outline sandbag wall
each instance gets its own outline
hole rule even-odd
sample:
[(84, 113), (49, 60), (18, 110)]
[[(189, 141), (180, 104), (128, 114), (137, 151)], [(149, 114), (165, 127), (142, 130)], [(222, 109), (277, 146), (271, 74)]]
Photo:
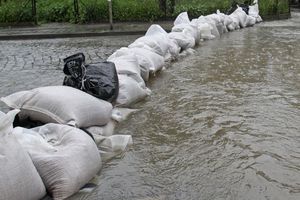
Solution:
[(186, 11), (180, 14), (179, 14), (175, 21), (171, 32), (167, 33), (163, 28), (158, 25), (151, 25), (145, 35), (137, 39), (127, 47), (123, 47), (114, 52), (108, 59), (108, 61), (115, 63), (117, 74), (118, 72), (119, 84), (119, 94), (116, 101), (116, 106), (123, 107), (127, 107), (144, 98), (151, 94), (150, 90), (146, 87), (146, 83), (151, 75), (156, 73), (164, 67), (166, 62), (177, 59), (183, 55), (187, 55), (196, 46), (201, 42), (221, 37), (222, 34), (242, 28), (251, 26), (262, 21), (259, 12), (257, 1), (255, 0), (254, 5), (246, 8), (237, 7), (235, 11), (229, 15), (227, 15), (218, 11), (216, 13), (190, 20)]
[[(183, 55), (189, 54), (195, 46), (204, 41), (219, 38), (222, 34), (242, 28), (250, 26), (262, 21), (259, 15), (257, 0), (246, 11), (239, 7), (229, 15), (220, 12), (190, 20), (186, 12), (182, 13), (176, 18), (172, 31), (168, 33), (158, 25), (151, 25), (144, 37), (140, 37), (127, 47), (123, 47), (114, 52), (106, 61), (114, 63), (118, 79), (118, 94), (114, 104), (97, 98), (83, 91), (67, 86), (53, 86), (38, 88), (31, 90), (18, 92), (0, 99), (14, 110), (6, 114), (0, 112), (0, 136), (4, 142), (0, 142), (0, 164), (4, 167), (0, 175), (0, 200), (39, 199), (46, 195), (46, 191), (55, 199), (65, 199), (78, 191), (96, 175), (101, 168), (102, 162), (113, 157), (118, 153), (123, 152), (133, 143), (130, 135), (113, 135), (115, 125), (126, 118), (131, 111), (128, 107), (150, 95), (151, 91), (147, 88), (146, 83), (152, 75), (164, 68), (166, 62), (178, 59)], [(14, 117), (18, 114), (19, 120), (28, 119), (40, 122), (44, 125), (33, 128), (12, 127)], [(28, 185), (24, 184), (26, 181), (32, 183)]]

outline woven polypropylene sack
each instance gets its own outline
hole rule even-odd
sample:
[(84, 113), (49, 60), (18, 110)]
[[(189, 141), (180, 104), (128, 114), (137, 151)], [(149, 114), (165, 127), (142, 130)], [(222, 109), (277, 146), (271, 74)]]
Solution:
[(101, 167), (101, 160), (97, 146), (91, 137), (81, 130), (70, 126), (57, 124), (46, 124), (46, 125), (32, 129), (27, 129), (19, 127), (14, 129), (13, 133), (21, 144), (27, 150), (31, 157), (35, 166), (39, 173), (50, 195), (56, 200), (65, 199), (78, 191), (95, 176)]
[(45, 123), (55, 123), (66, 124), (78, 127), (87, 127), (96, 125), (105, 125), (110, 120), (112, 109), (112, 105), (108, 102), (96, 98), (84, 92), (74, 88), (66, 86), (51, 86), (47, 87), (42, 87), (31, 90), (18, 92), (0, 99), (10, 107), (21, 110), (19, 115), (23, 117), (28, 117), (32, 120), (36, 120)]
[(41, 198), (46, 195), (45, 187), (29, 155), (26, 151), (17, 140), (12, 133), (13, 129), (12, 123), (19, 110), (13, 110), (6, 114), (0, 112), (0, 164), (1, 168), (0, 179), (0, 200), (37, 200)]

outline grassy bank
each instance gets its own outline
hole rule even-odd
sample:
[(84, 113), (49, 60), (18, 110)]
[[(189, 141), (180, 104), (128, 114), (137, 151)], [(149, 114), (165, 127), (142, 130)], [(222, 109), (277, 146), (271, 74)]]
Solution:
[[(158, 0), (112, 0), (113, 4), (113, 13), (115, 21), (152, 21), (166, 18), (175, 18), (180, 13), (187, 10), (191, 17), (195, 17), (212, 13), (219, 9), (223, 12), (226, 12), (230, 7), (233, 0), (176, 0), (176, 5), (172, 13), (168, 9), (167, 16), (160, 10)], [(75, 22), (76, 20), (74, 11), (73, 0), (37, 0), (37, 13), (39, 22)], [(31, 10), (31, 1), (27, 0), (7, 0), (7, 2), (0, 5), (0, 23), (5, 23), (26, 22), (33, 21)], [(104, 22), (108, 21), (108, 5), (107, 0), (80, 0), (78, 22), (82, 23), (93, 22)], [(259, 0), (261, 16), (284, 13), (288, 13), (288, 0)], [(238, 2), (242, 2), (245, 0), (235, 0)]]

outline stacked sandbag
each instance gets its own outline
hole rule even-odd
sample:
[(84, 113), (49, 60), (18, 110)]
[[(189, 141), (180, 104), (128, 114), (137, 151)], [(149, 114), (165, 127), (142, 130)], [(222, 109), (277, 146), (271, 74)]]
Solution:
[(249, 12), (248, 10), (249, 16), (256, 18), (255, 19), (257, 24), (258, 23), (262, 22), (262, 19), (260, 15), (259, 16), (259, 12), (258, 1), (256, 0), (253, 1), (254, 5), (250, 6), (249, 7)]
[[(101, 160), (97, 146), (91, 137), (81, 130), (70, 126), (58, 124), (46, 124), (46, 125), (32, 129), (32, 130), (19, 127), (14, 129), (13, 134), (28, 152), (47, 189), (48, 193), (52, 196), (54, 200), (62, 200), (72, 195), (78, 191), (96, 175), (101, 168)], [(22, 173), (26, 174), (25, 171)]]
[(42, 198), (46, 195), (46, 190), (44, 184), (33, 163), (29, 155), (26, 151), (17, 140), (14, 134), (12, 134), (13, 130), (13, 123), (15, 116), (19, 111), (14, 109), (6, 114), (0, 112), (0, 164), (1, 168), (0, 179), (0, 200), (38, 200)]
[(190, 37), (194, 38), (195, 42), (195, 44), (198, 44), (200, 41), (200, 33), (198, 28), (196, 24), (192, 23), (191, 22), (188, 16), (187, 12), (183, 12), (182, 14), (181, 12), (175, 20), (174, 23), (174, 27), (172, 28), (172, 32), (181, 32), (186, 35)]
[(16, 109), (20, 109), (19, 118), (30, 118), (31, 120), (38, 121), (45, 123), (56, 123), (70, 125), (76, 127), (83, 128), (85, 127), (106, 125), (110, 120), (112, 111), (112, 107), (111, 103), (104, 101), (72, 87), (64, 86), (50, 86), (46, 87), (42, 87), (31, 90), (18, 92), (0, 99), (10, 107)]

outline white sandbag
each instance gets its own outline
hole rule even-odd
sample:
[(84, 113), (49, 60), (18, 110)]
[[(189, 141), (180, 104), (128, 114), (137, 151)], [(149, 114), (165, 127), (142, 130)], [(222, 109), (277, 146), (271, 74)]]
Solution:
[(206, 23), (210, 25), (211, 27), (211, 34), (218, 38), (219, 36), (220, 38), (220, 34), (216, 25), (216, 22), (212, 19), (208, 18), (204, 16), (200, 16), (198, 19), (198, 24), (201, 24)]
[(174, 22), (174, 26), (181, 24), (189, 24), (190, 22), (190, 20), (187, 12), (184, 12), (180, 13), (177, 17)]
[(164, 64), (164, 58), (161, 56), (149, 50), (141, 48), (129, 48), (129, 51), (133, 52), (137, 57), (139, 62), (140, 67), (141, 66), (144, 66), (148, 68), (150, 73), (155, 73), (163, 68)]
[(18, 139), (18, 140), (29, 153), (49, 193), (50, 193), (54, 200), (61, 200), (66, 198), (77, 192), (97, 174), (101, 167), (101, 160), (97, 146), (91, 137), (81, 130), (70, 126), (57, 124), (46, 124), (46, 125), (32, 129), (32, 130), (19, 127), (14, 129), (13, 133)]
[(118, 122), (120, 122), (126, 120), (130, 114), (132, 114), (134, 112), (138, 111), (138, 109), (134, 109), (122, 108), (114, 108), (112, 114), (112, 119)]
[(236, 13), (232, 13), (232, 14), (228, 16), (231, 18), (232, 22), (231, 24), (226, 27), (231, 31), (235, 30), (240, 29), (240, 24), (239, 26), (240, 22), (239, 17)]
[(195, 43), (198, 44), (200, 41), (200, 33), (196, 24), (192, 23), (191, 22), (188, 16), (187, 12), (186, 12), (179, 14), (179, 15), (176, 19), (174, 23), (174, 27), (172, 28), (172, 32), (184, 32), (184, 34), (187, 34), (191, 36), (195, 39)]
[(119, 79), (119, 93), (116, 101), (116, 105), (118, 106), (125, 107), (129, 106), (134, 103), (142, 100), (147, 97), (151, 93), (149, 89), (138, 84), (138, 83), (128, 76), (124, 75), (118, 75)]
[(256, 18), (251, 16), (247, 15), (247, 20), (246, 25), (247, 27), (255, 25), (256, 21)]
[(108, 102), (96, 98), (80, 90), (66, 86), (51, 86), (47, 87), (42, 87), (31, 90), (18, 92), (0, 99), (10, 107), (16, 109), (21, 109), (19, 116), (22, 117), (28, 117), (32, 120), (40, 121), (44, 123), (55, 123), (66, 124), (78, 127), (87, 127), (97, 125), (105, 125), (110, 120), (112, 109), (112, 105)]
[(168, 34), (168, 37), (171, 39), (176, 41), (180, 48), (184, 50), (189, 48), (193, 48), (195, 45), (195, 40), (192, 36), (185, 34), (182, 32), (172, 32)]
[(5, 114), (0, 111), (0, 164), (1, 168), (0, 179), (0, 200), (37, 200), (43, 198), (46, 194), (46, 190), (41, 178), (36, 169), (29, 155), (26, 151), (17, 140), (15, 136), (12, 134), (13, 128), (12, 124), (14, 120), (15, 116), (20, 110), (14, 110)]
[(123, 153), (133, 144), (132, 137), (131, 135), (115, 135), (109, 136), (93, 135), (95, 139), (95, 141), (98, 147), (99, 151), (101, 155), (102, 161), (105, 162), (110, 159), (118, 155)]
[(241, 28), (245, 28), (247, 24), (247, 14), (245, 13), (241, 7), (238, 7), (231, 15), (236, 17), (239, 21), (239, 25)]
[(114, 130), (117, 122), (113, 120), (112, 119), (109, 123), (104, 126), (93, 126), (83, 129), (86, 131), (94, 136), (94, 135), (109, 136), (113, 135), (114, 134)]
[(231, 24), (232, 22), (232, 20), (228, 17), (230, 16), (223, 14), (225, 13), (221, 13), (218, 9), (217, 11), (217, 15), (219, 16), (222, 26), (223, 32), (224, 33), (228, 32), (227, 25)]
[(251, 16), (255, 18), (256, 19), (256, 23), (262, 22), (262, 19), (260, 15), (259, 14), (259, 9), (257, 1), (254, 1), (254, 5), (253, 6), (249, 6), (249, 10), (248, 12), (249, 16)]
[(124, 74), (129, 76), (142, 85), (145, 85), (145, 83), (141, 76), (141, 69), (140, 69), (137, 57), (136, 57), (134, 53), (118, 57), (112, 58), (108, 58), (108, 61), (112, 62), (115, 64), (116, 70), (118, 74)]
[(146, 61), (144, 57), (145, 56), (136, 55), (134, 52), (130, 51), (130, 49), (126, 47), (122, 47), (113, 53), (108, 59), (109, 60), (115, 59), (115, 58), (123, 56), (136, 57), (137, 61), (138, 59), (138, 64), (140, 68), (140, 74), (144, 81), (148, 81), (149, 77), (149, 64), (146, 58)]

